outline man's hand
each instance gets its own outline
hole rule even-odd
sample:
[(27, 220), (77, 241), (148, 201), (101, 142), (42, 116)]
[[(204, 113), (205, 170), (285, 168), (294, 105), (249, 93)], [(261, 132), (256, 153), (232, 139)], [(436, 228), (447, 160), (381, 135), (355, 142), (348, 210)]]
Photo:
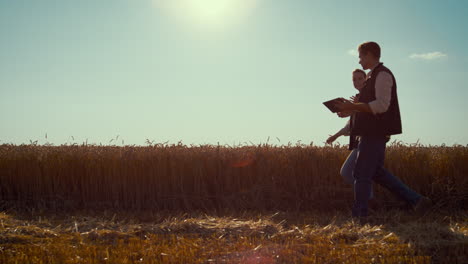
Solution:
[(352, 112), (354, 109), (355, 111), (355, 104), (348, 100), (343, 98), (338, 98), (342, 100), (340, 102), (335, 102), (335, 106), (338, 110), (338, 112)]
[(337, 102), (336, 101), (335, 106), (338, 110), (338, 112), (344, 112), (355, 111), (360, 112), (371, 113), (373, 114), (372, 110), (369, 105), (370, 104), (364, 103), (353, 103), (343, 98), (338, 98), (341, 99), (341, 102)]
[(343, 112), (338, 112), (337, 115), (342, 118), (348, 117), (352, 115), (354, 113), (351, 111), (347, 111)]

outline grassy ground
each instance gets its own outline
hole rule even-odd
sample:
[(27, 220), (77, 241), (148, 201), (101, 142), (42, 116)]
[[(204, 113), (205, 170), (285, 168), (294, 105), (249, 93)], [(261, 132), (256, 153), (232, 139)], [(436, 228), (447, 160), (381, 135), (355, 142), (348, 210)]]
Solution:
[(152, 212), (104, 211), (46, 212), (23, 210), (5, 210), (0, 213), (0, 263), (225, 263), (448, 263), (468, 263), (468, 211), (433, 211), (423, 216), (417, 216), (407, 210), (373, 211), (372, 224), (361, 225), (352, 221), (348, 212), (265, 212), (255, 211), (233, 212)]

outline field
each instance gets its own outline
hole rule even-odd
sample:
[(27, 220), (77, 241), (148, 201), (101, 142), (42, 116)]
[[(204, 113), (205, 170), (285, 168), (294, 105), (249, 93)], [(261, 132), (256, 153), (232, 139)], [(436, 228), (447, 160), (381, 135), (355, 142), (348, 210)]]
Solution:
[(153, 144), (147, 146), (75, 145), (0, 145), (0, 263), (468, 263), (468, 222), (466, 205), (468, 194), (468, 146), (432, 146), (410, 145), (394, 142), (387, 148), (386, 167), (416, 191), (431, 198), (436, 205), (425, 215), (416, 215), (411, 208), (381, 186), (375, 186), (375, 197), (371, 202), (371, 222), (365, 226), (350, 220), (350, 208), (353, 198), (352, 187), (344, 183), (338, 172), (349, 151), (343, 146), (322, 147), (301, 144), (277, 146), (267, 144), (244, 146)]

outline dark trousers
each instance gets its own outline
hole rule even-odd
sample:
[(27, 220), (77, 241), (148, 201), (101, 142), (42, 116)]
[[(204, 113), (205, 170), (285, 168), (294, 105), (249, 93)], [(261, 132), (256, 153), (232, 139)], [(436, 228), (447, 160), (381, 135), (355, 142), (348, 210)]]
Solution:
[(387, 138), (386, 136), (362, 136), (358, 145), (358, 150), (355, 167), (353, 172), (354, 182), (354, 191), (355, 199), (351, 214), (356, 217), (368, 215), (368, 201), (370, 198), (372, 182), (373, 181), (383, 186), (402, 199), (413, 205), (418, 201), (421, 195), (416, 192), (403, 183), (400, 179), (395, 176), (383, 167), (384, 165), (385, 153)]

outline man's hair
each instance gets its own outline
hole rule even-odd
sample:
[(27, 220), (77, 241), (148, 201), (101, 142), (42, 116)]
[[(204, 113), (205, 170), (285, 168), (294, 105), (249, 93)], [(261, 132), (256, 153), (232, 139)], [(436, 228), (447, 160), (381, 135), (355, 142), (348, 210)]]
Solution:
[(366, 42), (361, 44), (360, 44), (358, 48), (358, 51), (362, 52), (365, 55), (369, 53), (369, 52), (373, 54), (376, 58), (380, 58), (381, 54), (381, 50), (379, 45), (375, 42)]
[(364, 75), (364, 79), (367, 75), (366, 72), (364, 70), (360, 69), (356, 69), (351, 73), (355, 74), (353, 73), (361, 73)]

